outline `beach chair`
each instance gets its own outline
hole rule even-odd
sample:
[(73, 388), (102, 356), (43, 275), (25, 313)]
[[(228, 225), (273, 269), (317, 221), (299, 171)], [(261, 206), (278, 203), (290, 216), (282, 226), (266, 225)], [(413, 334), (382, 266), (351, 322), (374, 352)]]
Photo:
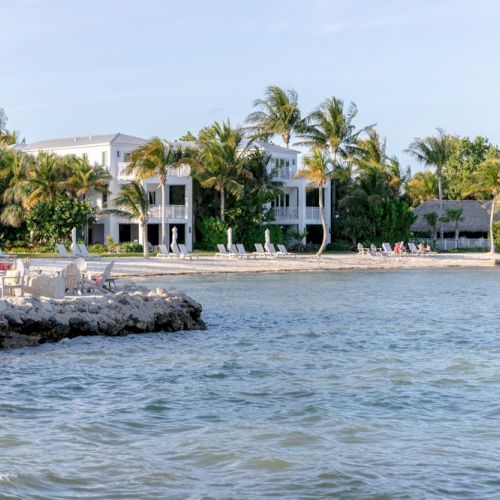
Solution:
[(369, 248), (368, 254), (372, 256), (376, 257), (381, 255), (380, 249), (376, 249), (378, 248), (373, 244), (371, 244)]
[(197, 255), (193, 255), (193, 253), (189, 252), (185, 244), (180, 243), (178, 246), (179, 248), (179, 250), (183, 258), (187, 258), (190, 259), (194, 258), (198, 258), (198, 256)]
[(424, 255), (423, 253), (419, 252), (419, 251), (417, 247), (414, 242), (410, 242), (409, 241), (408, 246), (410, 253), (411, 256), (420, 256)]
[(277, 258), (282, 256), (280, 252), (277, 252), (275, 248), (273, 243), (269, 243), (265, 245), (265, 247), (268, 253), (271, 257)]
[(237, 248), (235, 244), (232, 244), (229, 248), (229, 252), (228, 252), (231, 256), (236, 257), (241, 257), (241, 254), (239, 253)]
[(234, 257), (234, 255), (233, 254), (228, 252), (223, 244), (217, 244), (218, 251), (215, 255), (215, 257)]
[(79, 246), (77, 244), (73, 244), (70, 246), (70, 250), (71, 250), (73, 256), (78, 257), (83, 257), (83, 255), (81, 254)]
[(288, 251), (285, 246), (286, 245), (280, 244), (278, 244), (277, 246), (280, 254), (288, 258), (296, 258), (297, 256), (296, 254), (288, 252)]
[(106, 266), (102, 274), (94, 280), (87, 280), (89, 279), (83, 281), (83, 289), (90, 293), (100, 293), (104, 294), (109, 292), (114, 294), (113, 287), (116, 291), (116, 287), (115, 280), (111, 276), (111, 271), (115, 262), (114, 259)]
[(268, 255), (270, 255), (269, 253), (265, 251), (263, 245), (259, 243), (255, 243), (254, 245), (255, 249), (256, 250), (255, 255), (259, 257), (267, 258)]
[(22, 261), (22, 259), (16, 259), (15, 268), (13, 271), (7, 271), (5, 275), (0, 275), (0, 295), (2, 299), (8, 292), (9, 296), (13, 291), (18, 290), (20, 291), (20, 296), (24, 296), (24, 292), (28, 285), (29, 273), (29, 264)]
[[(76, 245), (80, 254), (78, 256), (83, 258), (87, 260), (100, 260), (101, 256), (99, 255), (91, 254), (88, 250), (85, 244)], [(73, 246), (72, 244), (72, 248), (73, 254), (75, 254), (76, 255), (74, 249), (73, 251)]]
[(382, 243), (382, 255), (386, 257), (394, 257), (395, 255), (389, 243)]
[(65, 258), (73, 258), (78, 256), (72, 255), (70, 253), (69, 254), (64, 244), (56, 243), (56, 246), (59, 256)]
[(165, 245), (160, 244), (159, 246), (158, 244), (158, 249), (157, 256), (162, 257), (171, 257), (171, 255), (168, 250), (167, 246)]
[(81, 293), (83, 285), (82, 274), (80, 270), (75, 261), (75, 262), (68, 264), (61, 274), (63, 276), (64, 280), (65, 293)]
[(171, 247), (172, 252), (170, 255), (176, 258), (181, 258), (183, 257), (177, 244), (178, 243), (172, 243), (170, 247)]
[(245, 248), (243, 244), (236, 244), (236, 247), (240, 256), (244, 258), (255, 258), (258, 257), (254, 254), (247, 253)]
[(365, 255), (369, 254), (370, 249), (368, 248), (366, 248), (360, 243), (357, 244), (358, 255)]

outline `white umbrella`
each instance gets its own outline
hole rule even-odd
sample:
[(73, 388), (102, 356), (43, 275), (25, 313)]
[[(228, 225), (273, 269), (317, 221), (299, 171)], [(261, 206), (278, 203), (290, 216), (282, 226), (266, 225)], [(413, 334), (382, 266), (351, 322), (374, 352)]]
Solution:
[(173, 226), (172, 231), (172, 238), (171, 247), (173, 250), (174, 245), (178, 244), (177, 243), (177, 230), (176, 226)]
[(71, 235), (72, 245), (76, 245), (77, 241), (77, 232), (76, 228), (73, 228), (71, 231)]
[(265, 233), (265, 247), (267, 251), (269, 245), (271, 242), (270, 232), (268, 228), (266, 228)]
[(233, 244), (232, 229), (233, 228), (228, 228), (227, 233), (227, 247), (228, 251), (230, 251)]

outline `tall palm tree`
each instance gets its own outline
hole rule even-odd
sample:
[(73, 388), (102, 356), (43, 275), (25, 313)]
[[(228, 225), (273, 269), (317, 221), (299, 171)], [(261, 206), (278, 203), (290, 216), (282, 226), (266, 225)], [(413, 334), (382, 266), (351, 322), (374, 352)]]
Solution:
[(245, 121), (250, 125), (248, 129), (255, 138), (267, 140), (274, 135), (279, 135), (282, 139), (288, 149), (290, 142), (293, 135), (301, 131), (304, 123), (301, 117), (301, 113), (298, 104), (298, 95), (296, 91), (292, 89), (283, 89), (277, 86), (270, 85), (266, 88), (264, 99), (255, 99), (253, 106), (260, 109), (251, 113)]
[(70, 176), (67, 181), (67, 188), (70, 192), (74, 193), (80, 198), (84, 198), (92, 191), (103, 193), (107, 193), (109, 186), (109, 182), (112, 178), (112, 177), (108, 170), (102, 166), (92, 166), (89, 164), (87, 159), (75, 157), (70, 160)]
[(243, 129), (239, 128), (232, 128), (229, 120), (222, 123), (216, 122), (210, 127), (201, 131), (199, 140), (200, 148), (198, 154), (198, 160), (193, 166), (193, 174), (199, 180), (202, 187), (211, 188), (220, 193), (220, 215), (221, 221), (225, 221), (225, 202), (226, 192), (231, 194), (237, 198), (241, 197), (244, 187), (241, 179), (245, 174), (245, 164), (249, 158), (249, 143), (245, 146)]
[(489, 227), (490, 251), (493, 255), (496, 250), (495, 246), (494, 225), (494, 216), (496, 209), (496, 202), (500, 194), (500, 158), (490, 158), (481, 163), (471, 177), (471, 184), (467, 194), (482, 198), (491, 197)]
[(328, 152), (319, 148), (314, 148), (311, 153), (303, 158), (305, 168), (298, 171), (293, 178), (303, 178), (307, 180), (311, 187), (319, 189), (319, 202), (321, 222), (322, 222), (323, 236), (321, 245), (316, 255), (320, 256), (326, 248), (327, 234), (327, 224), (325, 214), (323, 198), (323, 189), (329, 180), (332, 174), (331, 166), (332, 162)]
[[(345, 163), (355, 155), (364, 152), (358, 143), (359, 135), (370, 129), (373, 125), (356, 130), (353, 122), (357, 114), (357, 106), (352, 102), (346, 110), (344, 102), (336, 97), (333, 97), (324, 101), (311, 113), (305, 119), (306, 124), (300, 133), (301, 139), (297, 144), (317, 148), (327, 149), (330, 153), (332, 160), (332, 167), (333, 171), (344, 167)], [(335, 216), (336, 206), (337, 188), (336, 175), (333, 175), (332, 192), (332, 216)]]
[[(438, 185), (438, 194), (440, 210), (439, 217), (443, 218), (443, 196), (442, 177), (443, 169), (450, 158), (453, 151), (453, 146), (452, 137), (446, 133), (442, 128), (437, 129), (438, 134), (434, 136), (430, 136), (423, 138), (415, 138), (406, 151), (411, 156), (421, 163), (429, 167), (435, 167)], [(440, 229), (440, 237), (443, 238), (443, 226), (441, 222)]]
[(116, 197), (110, 200), (115, 208), (108, 208), (103, 210), (103, 213), (112, 215), (133, 221), (139, 220), (139, 229), (142, 234), (144, 258), (148, 258), (149, 254), (147, 233), (148, 215), (149, 206), (147, 193), (139, 181), (133, 180), (126, 184), (122, 185)]
[(438, 197), (438, 188), (437, 177), (435, 173), (428, 171), (423, 172), (418, 172), (411, 178), (406, 181), (406, 192), (412, 202), (412, 206), (416, 206), (425, 201), (435, 199)]
[(5, 189), (2, 195), (3, 209), (0, 216), (0, 220), (3, 224), (14, 227), (19, 227), (22, 223), (24, 219), (24, 214), (28, 207), (27, 204), (28, 187), (26, 183), (28, 170), (30, 166), (30, 158), (26, 154), (22, 154), (15, 151), (10, 151), (3, 157), (4, 161), (1, 163), (0, 174), (0, 180), (5, 181)]
[(155, 137), (147, 142), (137, 147), (130, 155), (130, 163), (125, 171), (129, 174), (134, 174), (139, 181), (143, 181), (153, 176), (158, 176), (161, 192), (161, 243), (167, 246), (168, 232), (166, 228), (166, 192), (168, 171), (169, 167), (179, 167), (183, 159), (186, 155), (185, 151), (181, 146), (173, 144), (163, 140), (158, 137)]

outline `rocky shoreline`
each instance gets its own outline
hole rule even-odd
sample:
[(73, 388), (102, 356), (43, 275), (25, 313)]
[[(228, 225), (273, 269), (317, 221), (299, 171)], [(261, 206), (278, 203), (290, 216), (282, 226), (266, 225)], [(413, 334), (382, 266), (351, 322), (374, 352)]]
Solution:
[(0, 349), (8, 349), (33, 346), (79, 336), (91, 336), (95, 335), (118, 336), (134, 333), (167, 332), (205, 329), (205, 323), (201, 318), (202, 306), (181, 291), (167, 291), (163, 289), (149, 290), (135, 286), (133, 290), (124, 290), (113, 294), (67, 297), (63, 299), (57, 299), (25, 297), (10, 297), (0, 300)]

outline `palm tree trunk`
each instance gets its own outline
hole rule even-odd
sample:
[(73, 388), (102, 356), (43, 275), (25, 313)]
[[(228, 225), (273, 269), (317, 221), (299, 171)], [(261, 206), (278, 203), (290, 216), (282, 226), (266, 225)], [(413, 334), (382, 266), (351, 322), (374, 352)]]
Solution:
[(324, 211), (323, 196), (323, 190), (322, 186), (319, 186), (319, 203), (321, 220), (322, 224), (323, 234), (322, 243), (316, 255), (318, 258), (322, 254), (326, 247), (327, 235), (327, 225)]
[(494, 195), (492, 202), (490, 212), (489, 234), (490, 240), (490, 253), (495, 255), (496, 251), (495, 245), (494, 228), (494, 220), (495, 206), (496, 198)]
[(167, 245), (167, 236), (165, 216), (166, 206), (166, 184), (165, 180), (160, 180), (161, 190), (161, 245)]
[(148, 240), (147, 233), (147, 223), (141, 222), (140, 225), (140, 231), (142, 232), (143, 246), (143, 254), (144, 258), (148, 258), (149, 256)]
[(224, 222), (225, 220), (225, 188), (221, 188), (220, 192), (221, 194), (220, 207), (220, 211), (221, 221)]
[(438, 191), (439, 203), (440, 211), (439, 215), (440, 231), (440, 236), (441, 240), (443, 239), (444, 235), (444, 229), (442, 220), (443, 216), (443, 199), (442, 184), (442, 180), (441, 169), (437, 169), (436, 173), (437, 177), (438, 185)]
[[(333, 239), (333, 229), (335, 221), (336, 208), (337, 188), (337, 182), (334, 175), (334, 177), (331, 182), (331, 219), (330, 224), (332, 237)], [(333, 159), (332, 164), (333, 174), (334, 174), (337, 166), (336, 159), (337, 153), (336, 149), (333, 153)]]

